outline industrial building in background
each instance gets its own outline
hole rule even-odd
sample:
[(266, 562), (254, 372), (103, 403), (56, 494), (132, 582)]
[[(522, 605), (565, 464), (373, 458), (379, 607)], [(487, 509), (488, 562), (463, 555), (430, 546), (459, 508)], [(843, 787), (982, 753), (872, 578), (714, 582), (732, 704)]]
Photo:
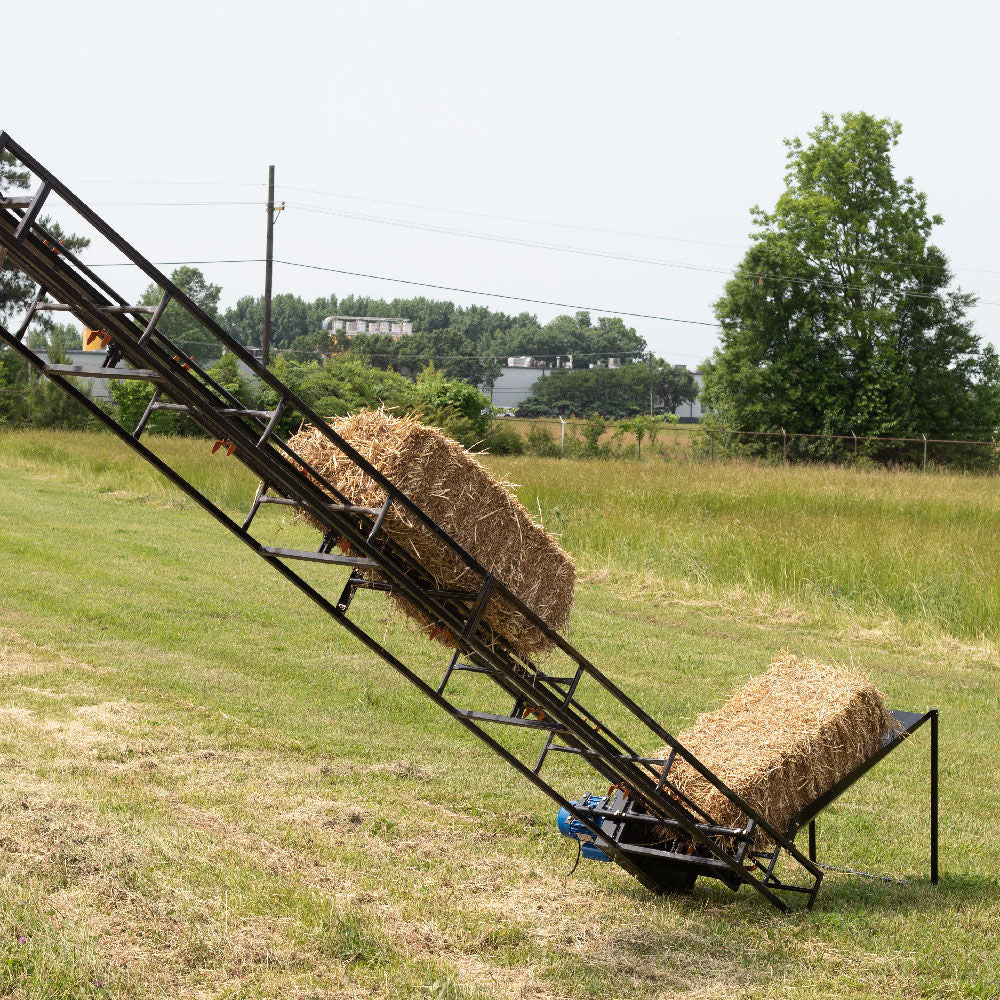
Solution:
[(396, 339), (413, 333), (413, 324), (409, 319), (398, 318), (357, 316), (328, 316), (322, 322), (322, 331), (336, 333), (342, 333), (349, 337), (358, 334), (381, 335), (389, 335)]

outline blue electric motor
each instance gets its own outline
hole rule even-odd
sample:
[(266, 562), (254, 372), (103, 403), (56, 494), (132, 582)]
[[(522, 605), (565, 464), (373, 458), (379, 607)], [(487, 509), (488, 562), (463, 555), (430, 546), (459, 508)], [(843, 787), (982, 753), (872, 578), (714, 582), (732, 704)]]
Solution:
[[(580, 843), (582, 856), (592, 860), (607, 862), (611, 860), (609, 856), (595, 844), (595, 835), (565, 809), (561, 807), (557, 816), (557, 828), (561, 834)], [(578, 802), (573, 804), (583, 809), (599, 807), (604, 800), (601, 796), (593, 795), (587, 795)], [(601, 820), (595, 816), (594, 825), (600, 825)]]

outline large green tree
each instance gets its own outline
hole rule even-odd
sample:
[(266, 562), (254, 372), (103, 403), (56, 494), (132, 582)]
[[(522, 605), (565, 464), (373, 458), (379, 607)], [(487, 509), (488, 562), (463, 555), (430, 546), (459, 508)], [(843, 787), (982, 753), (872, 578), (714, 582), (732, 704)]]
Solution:
[[(702, 400), (718, 419), (731, 429), (908, 437), (989, 437), (1000, 421), (1000, 367), (994, 348), (982, 345), (966, 315), (975, 297), (954, 287), (946, 256), (930, 240), (941, 216), (927, 214), (927, 200), (910, 178), (897, 178), (891, 154), (902, 131), (898, 122), (852, 112), (837, 119), (827, 114), (806, 140), (787, 139), (786, 187), (771, 213), (755, 206), (753, 242), (715, 307), (723, 340), (707, 367)], [(893, 446), (875, 446), (873, 454), (890, 458)]]
[[(157, 328), (179, 348), (199, 360), (213, 360), (219, 356), (219, 346), (213, 336), (179, 303), (170, 301)], [(221, 286), (209, 282), (197, 267), (182, 265), (171, 273), (171, 281), (212, 319), (219, 320), (218, 306), (221, 293)], [(155, 306), (162, 299), (163, 291), (154, 284), (147, 287), (140, 300), (142, 305)]]

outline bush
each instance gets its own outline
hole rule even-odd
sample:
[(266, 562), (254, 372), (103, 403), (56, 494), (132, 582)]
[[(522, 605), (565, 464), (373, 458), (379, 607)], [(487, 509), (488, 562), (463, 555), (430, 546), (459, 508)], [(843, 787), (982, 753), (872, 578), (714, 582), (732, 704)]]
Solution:
[(525, 453), (525, 440), (514, 428), (495, 422), (488, 432), (483, 442), (484, 450), (494, 455), (521, 455)]
[(545, 428), (533, 423), (529, 428), (526, 437), (526, 443), (527, 449), (530, 453), (540, 457), (560, 457), (561, 450), (559, 445)]
[(527, 418), (544, 418), (553, 416), (553, 411), (551, 407), (531, 397), (519, 404), (515, 412), (515, 416)]
[(588, 455), (595, 456), (601, 454), (602, 450), (599, 440), (608, 428), (608, 421), (598, 414), (594, 412), (582, 427), (582, 432)]
[(152, 385), (144, 382), (127, 380), (115, 380), (110, 382), (109, 389), (116, 410), (115, 417), (125, 429), (132, 430), (136, 428), (144, 413), (154, 392)]
[[(0, 357), (0, 425), (47, 427), (75, 429), (93, 426), (93, 418), (59, 387), (38, 373), (12, 351), (5, 351)], [(49, 361), (54, 364), (66, 363), (68, 359), (63, 348), (58, 345), (50, 350)], [(76, 383), (77, 390), (89, 397), (90, 391), (87, 385)]]
[(418, 399), (418, 415), (426, 422), (440, 427), (446, 434), (467, 447), (472, 447), (482, 442), (490, 429), (489, 401), (474, 387), (462, 381), (448, 378), (431, 364), (421, 372), (416, 381), (416, 391)]

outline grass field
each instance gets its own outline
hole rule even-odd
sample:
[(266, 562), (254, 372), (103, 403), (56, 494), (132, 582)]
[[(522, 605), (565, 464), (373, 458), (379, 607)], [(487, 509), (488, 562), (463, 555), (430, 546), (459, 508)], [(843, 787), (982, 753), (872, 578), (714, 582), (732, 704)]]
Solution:
[[(554, 832), (553, 805), (495, 761), (472, 761), (476, 741), (437, 711), (113, 439), (93, 434), (0, 434), (0, 612), (0, 997), (550, 998), (993, 997), (1000, 995), (1000, 734), (1000, 508), (996, 479), (810, 468), (489, 459), (577, 558), (581, 577), (570, 638), (671, 728), (713, 707), (780, 649), (867, 668), (895, 707), (942, 711), (942, 879), (927, 885), (927, 733), (922, 731), (820, 818), (820, 861), (903, 877), (906, 885), (829, 874), (814, 912), (781, 916), (753, 895), (700, 882), (691, 898), (655, 898), (616, 867), (584, 862), (568, 877), (576, 852)], [(204, 442), (163, 439), (154, 444), (223, 507), (243, 512), (255, 485), (233, 460), (210, 455)], [(400, 628), (373, 594), (366, 620), (411, 646), (428, 676), (441, 672), (441, 649)], [(284, 546), (315, 540), (271, 509), (265, 530)], [(316, 566), (309, 576), (336, 594), (340, 587)]]

